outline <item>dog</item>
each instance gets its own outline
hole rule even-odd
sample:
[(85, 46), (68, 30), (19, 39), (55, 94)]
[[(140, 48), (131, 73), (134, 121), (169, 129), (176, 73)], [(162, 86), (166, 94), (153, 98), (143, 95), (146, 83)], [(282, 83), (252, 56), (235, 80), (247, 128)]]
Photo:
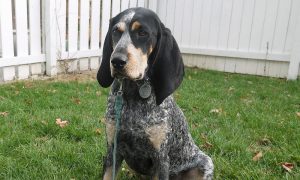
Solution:
[(172, 94), (179, 86), (183, 80), (184, 72), (184, 67), (180, 51), (176, 42), (169, 29), (167, 29), (154, 12), (148, 9), (142, 8), (131, 8), (122, 12), (110, 20), (109, 28), (104, 43), (102, 60), (97, 75), (97, 80), (102, 87), (112, 87), (109, 95), (105, 121), (106, 126), (107, 148), (107, 153), (103, 163), (103, 180), (111, 180), (113, 173), (113, 159), (114, 137), (116, 129), (116, 121), (115, 117), (116, 113), (114, 107), (117, 93), (122, 85), (122, 97), (123, 101), (121, 115), (120, 126), (117, 133), (116, 168), (116, 173), (119, 169), (124, 159), (129, 167), (138, 174), (149, 177), (153, 179), (165, 180), (169, 179), (176, 180), (188, 180), (209, 179), (213, 179), (213, 164), (212, 159), (201, 151), (195, 144), (188, 129), (188, 126), (183, 113), (174, 100)]

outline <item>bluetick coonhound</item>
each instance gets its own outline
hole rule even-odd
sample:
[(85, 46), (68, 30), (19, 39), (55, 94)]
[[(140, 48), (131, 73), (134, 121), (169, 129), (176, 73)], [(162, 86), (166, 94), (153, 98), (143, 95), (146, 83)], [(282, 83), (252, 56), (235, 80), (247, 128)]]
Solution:
[(172, 94), (182, 82), (184, 74), (184, 67), (180, 51), (176, 42), (169, 29), (164, 26), (155, 13), (150, 10), (142, 8), (132, 8), (120, 13), (115, 17), (111, 19), (108, 32), (105, 38), (102, 61), (97, 76), (97, 80), (102, 87), (107, 87), (112, 86), (108, 101), (106, 117), (107, 155), (104, 161), (103, 174), (103, 180), (110, 180), (112, 176), (113, 152), (113, 142), (115, 130), (115, 112), (114, 108), (116, 93), (121, 85), (117, 79), (124, 78), (122, 82), (123, 92), (123, 105), (120, 126), (117, 137), (116, 169), (119, 169), (124, 159), (129, 167), (139, 174), (155, 179), (164, 180), (168, 179), (183, 180), (213, 179), (213, 163), (210, 157), (203, 153), (195, 144), (188, 129), (188, 126), (183, 113), (174, 100)]

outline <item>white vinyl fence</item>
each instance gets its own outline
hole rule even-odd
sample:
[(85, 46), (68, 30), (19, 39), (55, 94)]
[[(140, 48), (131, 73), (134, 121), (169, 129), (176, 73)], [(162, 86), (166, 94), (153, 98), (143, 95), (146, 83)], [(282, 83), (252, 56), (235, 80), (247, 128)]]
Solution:
[(300, 0), (178, 0), (174, 1), (170, 0), (159, 0), (157, 7), (157, 12), (166, 26), (170, 28), (178, 42), (181, 50), (184, 54), (184, 58), (186, 65), (222, 71), (262, 75), (278, 77), (287, 77), (294, 80), (299, 75), (300, 49)]
[(45, 73), (51, 76), (63, 72), (72, 72), (93, 69), (97, 69), (99, 65), (99, 58), (102, 52), (101, 48), (109, 25), (109, 19), (125, 9), (132, 7), (143, 7), (154, 6), (146, 0), (140, 0), (76, 0), (0, 0), (0, 81), (7, 81), (17, 79), (26, 79), (32, 76), (42, 75)]
[(156, 11), (163, 22), (173, 33), (183, 54), (186, 66), (196, 66), (202, 68), (223, 71), (279, 77), (287, 77), (295, 80), (299, 74), (300, 50), (300, 0), (0, 0), (0, 82), (18, 79), (24, 79), (45, 74), (52, 76), (58, 73), (98, 69), (104, 38), (108, 27), (109, 19), (128, 7), (146, 7)]

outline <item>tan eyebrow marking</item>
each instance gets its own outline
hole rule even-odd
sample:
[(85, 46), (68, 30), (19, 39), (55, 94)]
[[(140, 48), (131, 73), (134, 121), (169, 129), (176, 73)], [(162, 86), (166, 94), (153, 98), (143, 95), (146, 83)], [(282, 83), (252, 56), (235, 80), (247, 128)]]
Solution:
[(141, 24), (137, 21), (135, 21), (132, 25), (131, 31), (132, 30), (136, 30), (140, 28), (141, 26)]
[(117, 26), (119, 31), (122, 32), (124, 32), (126, 27), (126, 26), (125, 22), (119, 22)]

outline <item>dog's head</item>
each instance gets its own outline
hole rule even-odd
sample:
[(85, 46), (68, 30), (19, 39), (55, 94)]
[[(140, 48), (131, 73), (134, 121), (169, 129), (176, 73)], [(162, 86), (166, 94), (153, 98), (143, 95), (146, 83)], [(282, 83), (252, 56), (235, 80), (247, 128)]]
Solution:
[(182, 81), (184, 74), (184, 68), (181, 55), (177, 44), (169, 29), (166, 28), (161, 22), (156, 14), (150, 10), (143, 8), (134, 8), (123, 11), (115, 17), (111, 19), (108, 32), (103, 47), (103, 52), (102, 61), (97, 76), (98, 82), (102, 87), (106, 87), (110, 86), (115, 78), (126, 78), (134, 81), (144, 79), (146, 76), (149, 77), (154, 88), (157, 104), (160, 104), (167, 97), (175, 91)]

